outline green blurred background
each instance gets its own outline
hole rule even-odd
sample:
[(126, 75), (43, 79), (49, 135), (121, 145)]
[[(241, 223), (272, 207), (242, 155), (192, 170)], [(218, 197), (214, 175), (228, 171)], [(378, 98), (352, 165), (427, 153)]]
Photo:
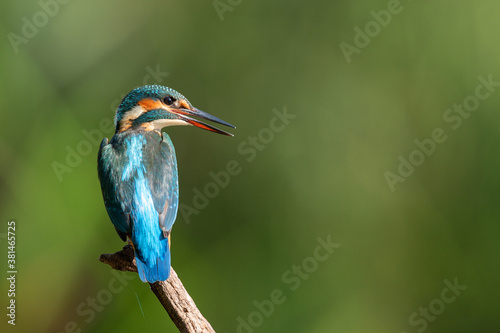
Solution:
[[(0, 239), (2, 272), (6, 272), (7, 245), (5, 235), (9, 219), (17, 222), (17, 326), (7, 325), (8, 283), (1, 279), (1, 328), (19, 332), (177, 332), (175, 327), (147, 285), (131, 274), (123, 287), (109, 267), (98, 262), (99, 254), (116, 252), (124, 245), (116, 234), (105, 211), (96, 172), (97, 141), (114, 133), (100, 124), (112, 118), (117, 103), (128, 91), (145, 83), (159, 83), (180, 91), (196, 106), (238, 126), (232, 139), (192, 128), (167, 128), (177, 150), (182, 205), (192, 207), (196, 191), (213, 181), (209, 173), (225, 170), (228, 161), (236, 160), (242, 170), (196, 215), (179, 214), (172, 233), (172, 264), (197, 304), (217, 332), (499, 332), (500, 208), (499, 113), (500, 91), (493, 91), (455, 131), (442, 117), (447, 110), (475, 93), (480, 75), (500, 82), (498, 1), (404, 1), (386, 26), (373, 31), (369, 44), (351, 55), (349, 63), (340, 46), (342, 42), (355, 46), (356, 26), (363, 30), (375, 17), (370, 13), (388, 9), (388, 1), (236, 1), (204, 2), (164, 1), (74, 1), (54, 7), (54, 1), (41, 2), (5, 1), (0, 5), (1, 136), (0, 143)], [(399, 155), (406, 159), (436, 128), (442, 128), (448, 138), (392, 192), (383, 173), (398, 173)], [(446, 280), (453, 281), (468, 287), (448, 305), (440, 300)], [(325, 261), (313, 259), (319, 238), (341, 244)], [(276, 110), (296, 116), (270, 139), (270, 125)], [(257, 304), (267, 304), (274, 289), (281, 290), (283, 303), (259, 313)], [(409, 317), (430, 305), (438, 315), (411, 323)], [(241, 149), (250, 147), (250, 137), (257, 137), (259, 148), (251, 162)], [(35, 19), (40, 25), (30, 38), (22, 39), (24, 26)], [(79, 156), (68, 165), (68, 150), (80, 151)], [(292, 268), (304, 264), (310, 273), (293, 273)], [(66, 166), (58, 176), (53, 165)], [(286, 283), (292, 275), (301, 285)], [(94, 311), (89, 302), (97, 299)]]

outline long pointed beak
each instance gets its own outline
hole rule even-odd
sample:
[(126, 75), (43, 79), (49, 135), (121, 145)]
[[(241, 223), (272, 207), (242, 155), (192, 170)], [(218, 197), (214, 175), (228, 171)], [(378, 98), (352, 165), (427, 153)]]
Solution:
[(203, 122), (193, 118), (189, 117), (188, 115), (196, 116), (196, 117), (214, 122), (223, 125), (233, 128), (237, 128), (235, 126), (216, 117), (207, 113), (196, 108), (190, 109), (184, 108), (179, 109), (172, 109), (171, 111), (177, 114), (180, 118), (182, 120), (190, 124), (200, 128), (220, 134), (231, 136), (235, 136), (228, 132), (222, 130)]

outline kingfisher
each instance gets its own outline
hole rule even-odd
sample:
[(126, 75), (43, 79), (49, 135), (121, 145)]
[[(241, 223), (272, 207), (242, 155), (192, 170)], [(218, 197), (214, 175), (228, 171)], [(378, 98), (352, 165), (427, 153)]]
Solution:
[(234, 128), (231, 124), (196, 108), (180, 93), (170, 88), (158, 85), (147, 85), (133, 90), (123, 98), (117, 109), (114, 120), (116, 130), (111, 140), (103, 138), (98, 154), (98, 174), (105, 206), (108, 214), (118, 234), (123, 241), (128, 241), (133, 247), (138, 272), (142, 282), (152, 282), (168, 280), (171, 265), (170, 244), (171, 231), (177, 215), (179, 196), (178, 173), (174, 146), (169, 136), (161, 130), (166, 126), (189, 125), (228, 136), (232, 134), (196, 119), (191, 116)]

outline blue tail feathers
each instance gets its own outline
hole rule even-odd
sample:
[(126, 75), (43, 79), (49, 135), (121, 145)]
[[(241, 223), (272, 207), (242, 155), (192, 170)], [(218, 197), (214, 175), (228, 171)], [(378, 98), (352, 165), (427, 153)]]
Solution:
[(167, 280), (170, 274), (170, 268), (171, 264), (170, 257), (170, 250), (168, 244), (166, 244), (165, 249), (164, 258), (158, 257), (155, 262), (151, 263), (153, 265), (149, 265), (145, 262), (140, 259), (136, 251), (135, 255), (137, 268), (140, 278), (143, 282), (148, 282), (153, 283), (159, 281), (163, 281)]

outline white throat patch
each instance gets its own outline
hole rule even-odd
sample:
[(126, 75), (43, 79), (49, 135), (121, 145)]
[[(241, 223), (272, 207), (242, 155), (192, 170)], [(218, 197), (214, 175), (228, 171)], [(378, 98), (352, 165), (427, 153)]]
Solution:
[[(162, 128), (170, 126), (181, 126), (192, 125), (188, 123), (179, 119), (160, 119), (150, 122), (140, 125), (147, 130), (154, 130), (161, 131)], [(141, 105), (137, 105), (128, 111), (120, 121), (120, 127), (124, 130), (130, 128), (130, 127), (134, 120), (141, 116), (142, 114), (147, 112)]]
[(123, 129), (125, 129), (131, 126), (131, 123), (143, 113), (144, 113), (144, 109), (139, 105), (137, 105), (125, 113), (124, 117), (120, 120), (119, 127)]
[(179, 119), (158, 119), (150, 123), (154, 130), (156, 130), (160, 131), (162, 128), (170, 126), (181, 126), (192, 125), (188, 123)]

